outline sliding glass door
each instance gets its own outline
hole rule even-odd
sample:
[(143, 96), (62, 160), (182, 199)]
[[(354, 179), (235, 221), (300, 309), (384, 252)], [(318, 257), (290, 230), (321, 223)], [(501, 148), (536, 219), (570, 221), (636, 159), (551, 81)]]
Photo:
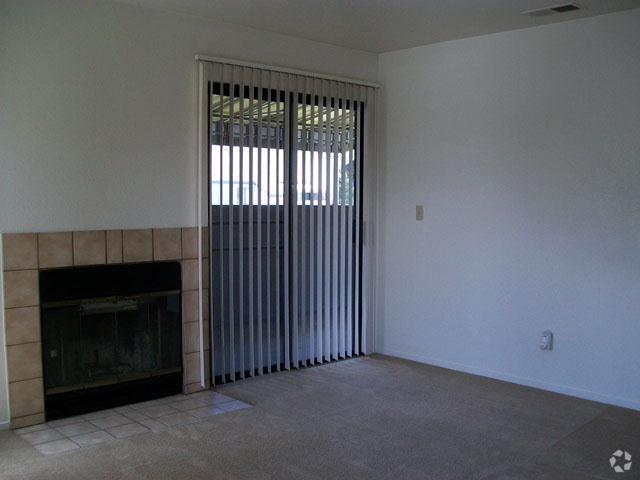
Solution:
[(283, 369), (296, 368), (358, 355), (362, 352), (363, 204), (363, 143), (364, 105), (350, 85), (242, 67), (218, 65), (208, 84), (209, 157), (210, 305), (213, 374), (216, 382), (226, 382)]

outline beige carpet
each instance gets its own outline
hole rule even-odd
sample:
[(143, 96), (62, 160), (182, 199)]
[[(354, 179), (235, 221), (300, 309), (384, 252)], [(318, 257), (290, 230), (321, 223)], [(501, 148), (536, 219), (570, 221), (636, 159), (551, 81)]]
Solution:
[[(387, 357), (372, 356), (263, 377), (216, 389), (221, 393), (254, 405), (250, 408), (210, 417), (199, 423), (173, 427), (156, 433), (146, 433), (58, 454), (43, 455), (14, 432), (0, 432), (0, 479), (279, 479), (432, 479), (577, 480), (601, 478), (640, 479), (640, 413)], [(629, 472), (616, 475), (608, 460), (617, 449), (628, 450), (638, 460)]]

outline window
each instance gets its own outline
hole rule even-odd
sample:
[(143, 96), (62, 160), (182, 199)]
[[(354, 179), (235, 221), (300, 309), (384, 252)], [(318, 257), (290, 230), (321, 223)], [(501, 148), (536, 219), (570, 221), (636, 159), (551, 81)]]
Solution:
[(315, 205), (352, 204), (355, 197), (354, 166), (356, 134), (358, 126), (357, 114), (350, 101), (339, 101), (335, 110), (331, 99), (299, 95), (295, 118), (285, 118), (285, 93), (281, 91), (244, 87), (244, 95), (240, 97), (240, 85), (234, 85), (234, 96), (230, 97), (230, 84), (225, 84), (221, 95), (220, 83), (215, 83), (212, 90), (211, 108), (211, 205), (284, 205), (285, 134), (290, 123), (295, 124), (296, 137), (293, 146), (296, 154), (294, 181), (294, 188), (297, 193), (297, 203)]
[(213, 205), (284, 205), (285, 117), (284, 92), (256, 88), (244, 87), (244, 94), (240, 97), (240, 86), (236, 85), (234, 89), (234, 96), (230, 97), (230, 85), (225, 83), (223, 95), (220, 90), (220, 83), (213, 84), (211, 100), (211, 199)]

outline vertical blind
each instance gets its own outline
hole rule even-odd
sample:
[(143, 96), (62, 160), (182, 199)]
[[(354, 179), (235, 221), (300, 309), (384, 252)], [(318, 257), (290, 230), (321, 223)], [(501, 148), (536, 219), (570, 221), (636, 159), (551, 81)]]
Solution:
[(209, 238), (210, 278), (211, 363), (212, 377), (221, 382), (346, 358), (366, 352), (366, 291), (367, 253), (364, 228), (368, 202), (366, 174), (369, 156), (374, 89), (366, 86), (298, 74), (217, 62), (203, 62), (202, 88), (206, 95), (206, 167)]

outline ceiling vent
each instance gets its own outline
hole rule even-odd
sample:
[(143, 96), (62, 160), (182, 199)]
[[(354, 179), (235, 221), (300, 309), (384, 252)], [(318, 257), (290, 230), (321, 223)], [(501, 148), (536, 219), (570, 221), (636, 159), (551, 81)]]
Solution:
[(584, 8), (574, 3), (568, 3), (566, 4), (556, 5), (537, 9), (529, 10), (522, 12), (522, 14), (528, 15), (536, 17), (540, 17), (557, 14), (575, 11), (583, 9)]

